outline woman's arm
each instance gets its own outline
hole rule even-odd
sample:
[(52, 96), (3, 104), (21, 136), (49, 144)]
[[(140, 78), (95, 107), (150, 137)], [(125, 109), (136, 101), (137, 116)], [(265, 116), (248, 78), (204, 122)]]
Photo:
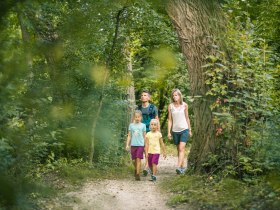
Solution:
[(186, 119), (188, 125), (189, 131), (189, 135), (192, 136), (192, 131), (189, 117), (188, 112), (188, 105), (185, 103), (184, 102), (185, 106), (185, 113), (184, 111)]
[(168, 107), (168, 133), (167, 131), (168, 135), (168, 139), (171, 140), (171, 134), (172, 120), (171, 107), (171, 103)]

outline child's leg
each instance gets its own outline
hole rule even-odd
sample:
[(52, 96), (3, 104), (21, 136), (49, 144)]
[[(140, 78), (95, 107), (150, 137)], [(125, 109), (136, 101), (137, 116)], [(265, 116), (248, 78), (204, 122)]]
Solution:
[(157, 173), (157, 164), (154, 164), (153, 162), (152, 167), (152, 173), (155, 177)]
[(141, 159), (140, 158), (136, 158), (135, 163), (136, 174), (139, 175), (140, 174), (141, 166)]
[(132, 160), (134, 168), (134, 177), (136, 174), (136, 166), (137, 168), (136, 164), (136, 160), (134, 160), (136, 159)]
[(145, 156), (145, 169), (148, 169), (149, 167), (148, 161), (148, 157)]
[(149, 165), (150, 165), (153, 177), (154, 176), (156, 176), (157, 172), (157, 167), (159, 160), (160, 154), (152, 154), (151, 156), (152, 158), (148, 161), (150, 161)]

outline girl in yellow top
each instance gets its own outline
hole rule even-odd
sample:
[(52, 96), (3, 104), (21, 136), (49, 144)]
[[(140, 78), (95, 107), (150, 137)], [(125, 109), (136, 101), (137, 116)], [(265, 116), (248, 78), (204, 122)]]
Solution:
[(160, 151), (162, 147), (163, 153), (163, 157), (166, 158), (166, 152), (164, 142), (163, 144), (162, 134), (158, 131), (159, 127), (159, 121), (156, 119), (152, 119), (150, 122), (150, 133), (149, 131), (146, 135), (145, 141), (146, 139), (145, 145), (145, 149), (146, 155), (148, 152), (148, 163), (150, 170), (151, 168), (152, 173), (151, 177), (151, 181), (156, 181), (157, 167), (160, 155)]

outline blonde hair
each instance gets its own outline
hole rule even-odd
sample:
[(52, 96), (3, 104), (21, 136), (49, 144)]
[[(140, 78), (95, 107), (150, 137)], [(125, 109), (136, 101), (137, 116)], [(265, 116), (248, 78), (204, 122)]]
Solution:
[(171, 101), (174, 102), (175, 102), (173, 98), (173, 94), (176, 92), (180, 97), (180, 104), (183, 104), (183, 96), (180, 90), (178, 89), (173, 89), (171, 95)]
[(135, 115), (138, 114), (141, 116), (142, 119), (142, 112), (139, 110), (135, 110), (134, 114), (133, 115), (133, 122), (135, 122), (135, 121), (134, 118), (135, 120)]
[(151, 119), (150, 124), (150, 128), (151, 130), (151, 125), (154, 121), (157, 125), (157, 130), (159, 127), (159, 120), (157, 119)]

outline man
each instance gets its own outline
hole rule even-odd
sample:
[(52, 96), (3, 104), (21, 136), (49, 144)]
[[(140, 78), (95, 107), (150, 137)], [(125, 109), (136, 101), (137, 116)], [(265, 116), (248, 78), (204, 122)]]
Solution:
[[(141, 97), (140, 99), (142, 103), (136, 108), (142, 112), (142, 124), (143, 122), (146, 126), (146, 133), (150, 131), (150, 123), (151, 119), (157, 119), (159, 120), (157, 107), (153, 104), (149, 103), (150, 99), (150, 94), (147, 90), (143, 90), (141, 93)], [(150, 168), (149, 170), (148, 164), (147, 157), (145, 157), (146, 161), (145, 167), (143, 171), (143, 175), (146, 176), (149, 174), (147, 173), (151, 173)]]

